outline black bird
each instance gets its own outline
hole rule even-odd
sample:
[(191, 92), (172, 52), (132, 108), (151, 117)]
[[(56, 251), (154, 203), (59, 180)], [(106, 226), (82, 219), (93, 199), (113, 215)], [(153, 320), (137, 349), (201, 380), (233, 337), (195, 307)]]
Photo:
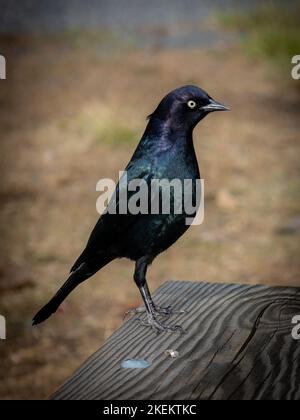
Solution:
[[(82, 282), (90, 277), (114, 259), (125, 257), (135, 261), (134, 281), (139, 289), (145, 305), (147, 316), (147, 324), (157, 331), (169, 330), (174, 331), (179, 330), (180, 326), (165, 325), (161, 320), (160, 315), (170, 315), (172, 308), (161, 308), (156, 306), (153, 301), (146, 280), (146, 274), (147, 268), (157, 255), (169, 248), (190, 226), (186, 223), (186, 217), (190, 217), (184, 211), (178, 214), (174, 211), (175, 200), (174, 193), (169, 196), (172, 207), (169, 214), (163, 214), (160, 207), (158, 214), (121, 214), (117, 210), (116, 214), (106, 211), (99, 219), (90, 236), (85, 249), (76, 261), (71, 269), (69, 277), (53, 298), (36, 314), (33, 320), (33, 325), (41, 323), (57, 310), (59, 306), (70, 293)], [(194, 201), (196, 193), (195, 181), (201, 178), (194, 149), (192, 133), (196, 124), (211, 112), (229, 109), (214, 100), (203, 90), (195, 86), (184, 86), (171, 92), (164, 97), (156, 109), (150, 116), (146, 129), (126, 169), (127, 173), (127, 182), (133, 179), (144, 179), (148, 186), (153, 179), (181, 180), (188, 179), (193, 180), (192, 197)], [(120, 205), (119, 184), (116, 189), (114, 197), (118, 210)]]

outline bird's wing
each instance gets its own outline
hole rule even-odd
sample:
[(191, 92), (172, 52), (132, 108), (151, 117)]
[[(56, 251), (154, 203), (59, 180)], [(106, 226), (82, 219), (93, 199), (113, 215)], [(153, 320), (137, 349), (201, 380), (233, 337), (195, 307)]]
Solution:
[[(125, 214), (119, 214), (119, 209), (120, 203), (119, 194), (120, 188), (128, 187), (120, 181), (117, 186), (113, 196), (108, 206), (111, 206), (113, 200), (115, 200), (115, 213), (113, 214), (108, 211), (104, 212), (100, 217), (91, 233), (85, 249), (71, 268), (71, 272), (75, 270), (84, 262), (95, 257), (102, 253), (116, 241), (117, 243), (119, 236), (126, 234), (126, 231), (130, 228), (131, 224), (136, 222), (138, 218), (142, 216), (142, 214), (132, 214), (128, 212)], [(134, 179), (143, 179), (150, 187), (151, 180), (157, 176), (151, 164), (144, 161), (134, 161), (129, 163), (125, 170), (127, 175), (127, 183)], [(130, 191), (127, 189), (127, 202), (136, 191)]]

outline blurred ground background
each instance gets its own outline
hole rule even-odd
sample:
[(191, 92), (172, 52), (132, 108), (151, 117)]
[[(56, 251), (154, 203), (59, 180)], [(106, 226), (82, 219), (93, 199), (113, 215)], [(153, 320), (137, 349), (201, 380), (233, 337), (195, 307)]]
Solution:
[(250, 1), (132, 1), (124, 2), (110, 1), (28, 1), (22, 2), (0, 0), (0, 52), (7, 58), (7, 80), (0, 80), (1, 170), (0, 198), (1, 202), (0, 311), (7, 319), (7, 341), (0, 341), (0, 398), (46, 398), (122, 323), (123, 312), (140, 304), (139, 294), (132, 281), (133, 263), (123, 260), (112, 263), (73, 293), (57, 314), (39, 328), (31, 329), (31, 317), (52, 295), (66, 278), (69, 268), (82, 249), (97, 218), (95, 185), (101, 177), (116, 177), (127, 163), (146, 124), (145, 118), (165, 93), (183, 84), (194, 83), (204, 88), (214, 97), (232, 108), (232, 112), (209, 116), (195, 131), (195, 144), (206, 188), (204, 225), (192, 227), (178, 243), (158, 258), (149, 271), (148, 278), (153, 291), (167, 279), (300, 286), (299, 242), (300, 224), (299, 174), (300, 82), (291, 79), (291, 56), (300, 54), (299, 35), (299, 2), (278, 2), (262, 6)]

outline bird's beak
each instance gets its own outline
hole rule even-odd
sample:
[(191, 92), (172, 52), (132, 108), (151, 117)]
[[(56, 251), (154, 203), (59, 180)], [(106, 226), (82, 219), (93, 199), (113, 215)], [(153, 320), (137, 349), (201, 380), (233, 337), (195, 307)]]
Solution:
[(223, 111), (227, 111), (231, 110), (227, 107), (216, 101), (212, 99), (211, 99), (209, 104), (205, 105), (206, 106), (201, 107), (201, 111), (202, 110), (206, 112)]

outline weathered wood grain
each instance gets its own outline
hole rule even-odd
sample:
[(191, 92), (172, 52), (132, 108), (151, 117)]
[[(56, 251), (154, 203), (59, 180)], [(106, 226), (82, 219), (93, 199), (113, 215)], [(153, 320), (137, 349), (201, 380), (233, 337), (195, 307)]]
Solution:
[[(296, 315), (300, 315), (300, 289), (292, 288), (274, 288), (263, 286), (235, 285), (183, 282), (167, 282), (155, 293), (155, 300), (160, 305), (167, 306), (172, 304), (175, 309), (187, 309), (188, 313), (173, 315), (169, 322), (182, 325), (188, 333), (182, 335), (167, 333), (157, 335), (149, 329), (138, 324), (135, 317), (126, 322), (101, 348), (80, 367), (54, 395), (53, 399), (104, 399), (108, 400), (125, 399), (169, 399), (247, 399), (300, 400), (299, 380), (300, 376), (300, 342), (292, 338), (292, 318)], [(152, 365), (145, 369), (123, 369), (120, 364), (124, 359), (147, 359)], [(179, 351), (179, 357), (174, 359), (164, 355), (167, 348)]]

